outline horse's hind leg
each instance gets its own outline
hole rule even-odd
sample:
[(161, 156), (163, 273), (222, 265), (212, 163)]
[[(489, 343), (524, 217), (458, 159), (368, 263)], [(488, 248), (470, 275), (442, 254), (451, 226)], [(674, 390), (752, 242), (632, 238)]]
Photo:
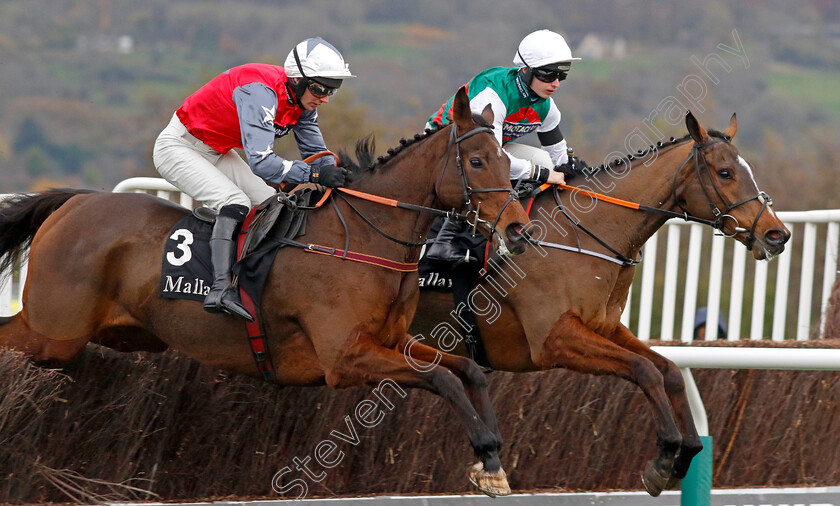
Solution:
[[(468, 436), (475, 453), (482, 461), (471, 471), (471, 480), (481, 490), (491, 496), (510, 494), (510, 489), (498, 455), (502, 440), (484, 423), (466, 395), (463, 384), (455, 374), (448, 369), (415, 357), (409, 365), (407, 357), (399, 351), (381, 346), (363, 337), (351, 340), (353, 343), (326, 373), (326, 380), (329, 385), (338, 388), (357, 386), (363, 384), (374, 386), (385, 380), (390, 380), (403, 387), (424, 389), (443, 397), (453, 408), (466, 427)], [(401, 346), (408, 344), (406, 339)]]
[(684, 379), (678, 367), (671, 361), (650, 349), (646, 344), (640, 341), (623, 325), (618, 326), (609, 339), (624, 348), (648, 359), (657, 367), (662, 374), (664, 381), (664, 387), (670, 401), (683, 436), (683, 441), (676, 458), (669, 482), (665, 487), (669, 489), (675, 488), (686, 475), (693, 457), (702, 450), (703, 446), (695, 426), (689, 403), (686, 395)]
[(21, 352), (30, 357), (37, 362), (45, 363), (49, 362), (66, 363), (76, 357), (84, 348), (89, 338), (83, 338), (68, 340), (57, 340), (48, 338), (30, 329), (19, 313), (15, 316), (0, 318), (0, 348), (7, 348)]
[(618, 376), (638, 385), (652, 406), (659, 453), (658, 457), (648, 463), (642, 477), (646, 489), (651, 496), (657, 497), (668, 484), (674, 466), (676, 454), (682, 443), (682, 437), (675, 420), (674, 413), (665, 391), (662, 374), (649, 359), (625, 349), (604, 337), (592, 331), (574, 313), (566, 312), (557, 320), (538, 355), (534, 359), (535, 364), (543, 368), (563, 368), (587, 374)]

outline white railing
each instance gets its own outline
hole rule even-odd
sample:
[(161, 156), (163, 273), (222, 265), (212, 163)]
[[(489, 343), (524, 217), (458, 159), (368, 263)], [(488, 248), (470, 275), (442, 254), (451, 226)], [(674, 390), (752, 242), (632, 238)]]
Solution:
[[(837, 271), (840, 236), (840, 209), (777, 213), (793, 233), (785, 252), (772, 262), (756, 262), (744, 246), (733, 240), (713, 235), (711, 228), (672, 219), (644, 245), (644, 257), (621, 319), (640, 339), (689, 342), (693, 339), (695, 313), (698, 306), (707, 306), (707, 321), (717, 321), (719, 315), (726, 315), (727, 340), (734, 341), (743, 339), (760, 340), (768, 336), (776, 341), (792, 338), (803, 340), (821, 337), (827, 303)], [(190, 208), (196, 204), (171, 184), (160, 178), (140, 177), (124, 180), (114, 188), (115, 192), (150, 193)], [(17, 312), (26, 271), (24, 266), (9, 279), (7, 274), (0, 282), (0, 316)], [(707, 339), (717, 338), (718, 326), (707, 325)], [(796, 314), (795, 321), (788, 321), (788, 314)]]
[[(778, 216), (793, 233), (784, 253), (771, 262), (757, 262), (741, 243), (714, 234), (709, 227), (672, 220), (646, 243), (640, 276), (635, 279), (622, 319), (642, 340), (654, 339), (689, 342), (693, 339), (695, 313), (698, 306), (707, 306), (707, 321), (714, 322), (722, 315), (727, 328), (727, 340), (734, 341), (744, 339), (759, 340), (769, 337), (776, 342), (791, 338), (806, 340), (822, 337), (825, 313), (837, 270), (840, 235), (840, 209), (797, 212), (778, 212)], [(707, 325), (707, 339), (716, 339), (718, 331), (717, 325)], [(789, 321), (788, 316), (794, 313), (797, 319)], [(655, 328), (653, 324), (657, 319), (660, 325)], [(705, 297), (705, 304), (697, 303)]]
[(172, 184), (161, 178), (145, 177), (136, 177), (122, 181), (115, 186), (113, 192), (132, 193), (151, 193), (161, 198), (168, 200), (174, 200), (183, 206), (192, 209), (195, 204), (192, 198), (182, 192)]

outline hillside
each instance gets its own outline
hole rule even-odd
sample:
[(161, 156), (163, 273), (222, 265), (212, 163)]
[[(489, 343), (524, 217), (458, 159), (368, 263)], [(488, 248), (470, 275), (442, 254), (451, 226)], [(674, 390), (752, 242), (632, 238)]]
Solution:
[[(712, 0), (639, 6), (615, 0), (595, 4), (578, 1), (518, 0), (481, 11), (438, 0), (421, 2), (348, 0), (341, 2), (204, 1), (116, 0), (51, 2), (47, 0), (7, 0), (0, 2), (0, 180), (0, 193), (63, 185), (108, 189), (127, 176), (156, 175), (151, 164), (151, 148), (156, 136), (185, 96), (228, 67), (250, 61), (281, 63), (294, 43), (308, 36), (322, 35), (342, 50), (356, 75), (319, 114), (330, 148), (348, 147), (365, 134), (375, 132), (381, 150), (420, 130), (426, 119), (455, 89), (484, 67), (510, 64), (517, 42), (528, 32), (545, 26), (562, 32), (584, 60), (575, 66), (556, 99), (564, 116), (562, 129), (578, 154), (594, 164), (607, 154), (638, 149), (642, 143), (685, 132), (677, 109), (690, 109), (706, 124), (723, 127), (734, 110), (740, 122), (739, 147), (758, 169), (760, 181), (781, 209), (835, 207), (840, 183), (831, 171), (840, 159), (840, 100), (834, 89), (840, 73), (840, 6), (815, 0), (794, 7), (782, 2), (745, 1), (734, 5)], [(294, 157), (294, 143), (283, 139), (276, 149)], [(671, 98), (679, 107), (664, 107)]]

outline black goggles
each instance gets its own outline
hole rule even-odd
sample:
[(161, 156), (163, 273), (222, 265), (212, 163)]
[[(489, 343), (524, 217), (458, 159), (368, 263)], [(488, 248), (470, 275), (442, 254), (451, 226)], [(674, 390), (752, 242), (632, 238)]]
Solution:
[(329, 96), (333, 96), (338, 90), (337, 88), (333, 88), (325, 86), (315, 81), (309, 80), (307, 87), (314, 97), (319, 98), (323, 98)]
[(532, 71), (534, 77), (543, 82), (550, 83), (556, 80), (562, 81), (566, 79), (568, 71), (566, 70), (559, 70), (553, 69), (549, 70), (541, 68), (533, 68)]

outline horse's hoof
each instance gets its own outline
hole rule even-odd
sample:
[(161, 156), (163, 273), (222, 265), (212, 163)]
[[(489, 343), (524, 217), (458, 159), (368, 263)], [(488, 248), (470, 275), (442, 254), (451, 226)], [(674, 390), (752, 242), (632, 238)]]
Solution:
[(658, 497), (666, 486), (670, 478), (664, 476), (658, 472), (653, 464), (653, 461), (649, 461), (646, 466), (642, 476), (642, 481), (645, 488), (651, 497)]
[(682, 478), (670, 477), (665, 486), (666, 491), (667, 490), (673, 490), (680, 487), (681, 486)]
[(511, 495), (511, 491), (504, 470), (500, 468), (497, 472), (489, 472), (485, 471), (483, 462), (479, 461), (469, 469), (469, 481), (474, 485), (482, 492), (491, 497)]

